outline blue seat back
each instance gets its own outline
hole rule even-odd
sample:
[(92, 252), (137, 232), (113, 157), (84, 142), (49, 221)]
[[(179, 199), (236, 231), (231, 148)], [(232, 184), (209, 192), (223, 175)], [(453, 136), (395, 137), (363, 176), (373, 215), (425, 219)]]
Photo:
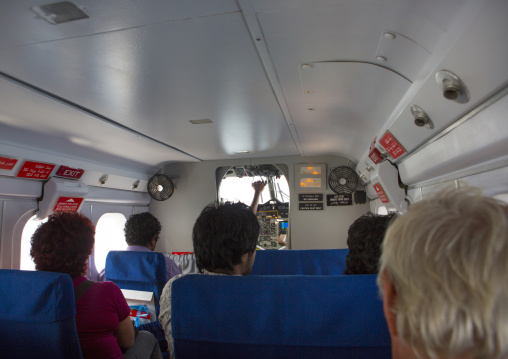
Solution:
[(115, 282), (121, 289), (125, 289), (154, 292), (155, 298), (155, 304), (156, 314), (158, 317), (160, 309), (159, 302), (162, 291), (167, 281), (165, 257), (162, 253), (152, 252), (120, 251), (110, 251), (107, 256), (105, 270), (105, 280)]
[(345, 263), (348, 249), (332, 249), (328, 250), (257, 250), (256, 257), (253, 267), (252, 275), (342, 275), (346, 267)]
[(171, 318), (176, 358), (337, 358), (360, 359), (368, 358), (391, 359), (391, 342), (376, 284), (376, 275), (338, 276), (237, 276), (188, 275), (175, 280), (172, 287)]
[(2, 269), (0, 273), (0, 357), (5, 359), (18, 358), (53, 358), (57, 359), (82, 358), (75, 320), (75, 309), (73, 283), (69, 275), (59, 273), (12, 270)]

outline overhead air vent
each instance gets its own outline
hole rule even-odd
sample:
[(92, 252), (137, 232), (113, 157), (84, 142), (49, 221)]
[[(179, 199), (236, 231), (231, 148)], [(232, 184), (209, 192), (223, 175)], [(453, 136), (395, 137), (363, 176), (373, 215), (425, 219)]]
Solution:
[(447, 99), (459, 103), (467, 103), (470, 98), (469, 92), (466, 86), (462, 80), (458, 76), (451, 72), (446, 70), (441, 70), (436, 73), (435, 77), (437, 82), (441, 87), (443, 92), (443, 96)]
[(425, 111), (417, 105), (413, 105), (410, 109), (414, 117), (414, 122), (416, 126), (421, 127), (425, 127), (428, 129), (433, 129), (434, 125), (432, 121)]
[(64, 1), (65, 2), (60, 2), (44, 5), (32, 7), (30, 9), (39, 16), (49, 23), (55, 25), (77, 20), (88, 18), (89, 16), (74, 4), (70, 2)]

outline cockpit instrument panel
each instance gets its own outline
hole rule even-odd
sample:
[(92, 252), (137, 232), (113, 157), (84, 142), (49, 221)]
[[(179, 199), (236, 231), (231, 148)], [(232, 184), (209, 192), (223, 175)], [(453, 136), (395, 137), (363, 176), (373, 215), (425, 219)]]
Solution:
[(288, 229), (288, 225), (289, 203), (285, 202), (280, 202), (275, 200), (271, 200), (258, 206), (257, 216), (260, 227), (260, 233), (258, 241), (258, 246), (267, 249), (278, 249), (284, 246), (284, 240)]

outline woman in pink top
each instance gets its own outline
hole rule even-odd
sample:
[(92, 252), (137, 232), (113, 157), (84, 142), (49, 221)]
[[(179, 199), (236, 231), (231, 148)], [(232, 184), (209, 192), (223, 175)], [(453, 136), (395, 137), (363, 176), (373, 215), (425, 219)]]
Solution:
[[(157, 340), (151, 333), (141, 331), (136, 335), (129, 315), (130, 309), (119, 287), (112, 282), (102, 282), (88, 283), (84, 275), (87, 270), (87, 262), (93, 248), (94, 242), (95, 228), (89, 219), (81, 214), (68, 212), (57, 212), (49, 217), (48, 221), (40, 226), (33, 235), (31, 253), (37, 270), (66, 273), (71, 276), (78, 299), (76, 303), (76, 322), (81, 348), (85, 359), (138, 358), (162, 358)], [(80, 285), (89, 286), (87, 290), (77, 289)]]

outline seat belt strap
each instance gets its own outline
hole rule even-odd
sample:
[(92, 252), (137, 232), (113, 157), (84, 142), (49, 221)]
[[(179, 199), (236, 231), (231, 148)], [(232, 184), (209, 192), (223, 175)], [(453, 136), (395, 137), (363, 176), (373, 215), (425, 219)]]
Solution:
[(95, 281), (87, 280), (78, 285), (74, 290), (75, 298), (75, 304), (81, 298), (92, 285), (96, 283)]

